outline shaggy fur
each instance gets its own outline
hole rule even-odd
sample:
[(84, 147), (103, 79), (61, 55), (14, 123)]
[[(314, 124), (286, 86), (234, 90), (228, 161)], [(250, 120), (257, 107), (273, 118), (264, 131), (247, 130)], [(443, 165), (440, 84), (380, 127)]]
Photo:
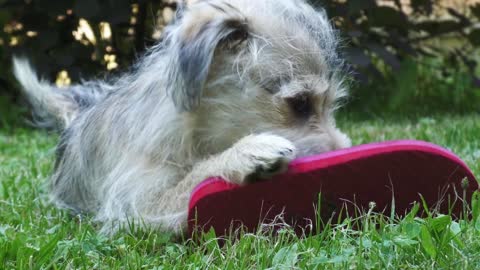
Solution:
[(81, 212), (91, 212), (103, 225), (103, 233), (113, 233), (123, 224), (134, 221), (141, 225), (179, 233), (186, 229), (188, 200), (192, 189), (205, 178), (217, 176), (242, 184), (283, 171), (290, 160), (299, 156), (350, 146), (349, 138), (336, 128), (333, 115), (338, 99), (345, 95), (341, 74), (343, 65), (336, 52), (337, 38), (324, 12), (315, 10), (302, 0), (199, 0), (188, 6), (180, 8), (176, 20), (167, 28), (162, 42), (150, 49), (131, 71), (111, 81), (88, 81), (65, 90), (38, 79), (26, 60), (14, 59), (15, 74), (33, 105), (38, 116), (47, 124), (55, 123), (63, 129), (58, 146), (55, 170), (51, 180), (51, 193), (56, 204)]

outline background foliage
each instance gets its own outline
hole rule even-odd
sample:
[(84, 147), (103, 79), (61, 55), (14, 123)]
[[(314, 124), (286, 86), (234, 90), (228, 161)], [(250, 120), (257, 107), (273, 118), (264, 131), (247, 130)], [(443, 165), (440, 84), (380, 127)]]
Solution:
[[(480, 93), (480, 84), (477, 49), (480, 44), (480, 3), (476, 1), (455, 1), (464, 4), (454, 5), (451, 1), (423, 0), (367, 0), (345, 1), (311, 0), (312, 4), (325, 8), (342, 35), (345, 44), (343, 50), (347, 61), (351, 64), (356, 83), (353, 88), (352, 108), (374, 112), (376, 107), (384, 107), (386, 103), (392, 112), (404, 109), (406, 103), (436, 110), (479, 111)], [(10, 70), (11, 54), (25, 54), (32, 59), (42, 76), (63, 85), (106, 72), (114, 72), (125, 68), (150, 45), (160, 39), (162, 28), (173, 15), (176, 4), (175, 0), (0, 0), (0, 84), (0, 106), (6, 108), (5, 104), (18, 103), (19, 97)]]

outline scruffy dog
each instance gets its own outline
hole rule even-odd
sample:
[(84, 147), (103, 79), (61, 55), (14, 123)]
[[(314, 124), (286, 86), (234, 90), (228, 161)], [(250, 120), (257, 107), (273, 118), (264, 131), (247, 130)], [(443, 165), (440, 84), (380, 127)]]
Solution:
[(63, 129), (57, 149), (55, 170), (51, 182), (51, 190), (55, 203), (76, 211), (94, 213), (96, 220), (102, 222), (105, 234), (115, 232), (120, 226), (131, 223), (179, 233), (185, 230), (187, 222), (187, 210), (190, 193), (195, 186), (208, 177), (220, 176), (235, 183), (244, 184), (282, 172), (295, 156), (322, 152), (349, 146), (351, 140), (336, 128), (333, 115), (338, 99), (345, 94), (342, 75), (343, 63), (338, 57), (336, 50), (338, 39), (324, 12), (315, 10), (302, 0), (199, 0), (188, 6), (179, 9), (176, 19), (166, 30), (162, 41), (148, 51), (131, 71), (111, 81), (89, 81), (64, 89), (59, 89), (44, 81), (39, 80), (26, 60), (14, 59), (14, 72), (38, 115), (45, 121), (51, 120)]

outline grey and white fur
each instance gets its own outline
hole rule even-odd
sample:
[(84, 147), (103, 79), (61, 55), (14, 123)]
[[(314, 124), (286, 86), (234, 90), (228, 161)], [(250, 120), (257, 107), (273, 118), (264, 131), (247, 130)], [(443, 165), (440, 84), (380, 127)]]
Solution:
[(289, 161), (298, 156), (322, 152), (350, 146), (350, 139), (335, 127), (334, 113), (339, 99), (346, 94), (343, 84), (343, 64), (337, 53), (338, 38), (323, 10), (316, 10), (302, 0), (199, 0), (180, 8), (174, 22), (166, 28), (162, 41), (147, 52), (131, 70), (111, 81), (91, 80), (63, 90), (39, 79), (25, 59), (14, 59), (14, 72), (39, 117), (47, 124), (56, 124), (62, 131), (57, 149), (56, 163), (50, 186), (53, 200), (60, 206), (83, 212), (93, 213), (105, 233), (114, 233), (119, 227), (134, 221), (139, 225), (179, 233), (186, 229), (189, 196), (194, 187), (207, 177), (220, 176), (235, 183), (246, 184), (255, 179), (265, 178), (284, 170)]

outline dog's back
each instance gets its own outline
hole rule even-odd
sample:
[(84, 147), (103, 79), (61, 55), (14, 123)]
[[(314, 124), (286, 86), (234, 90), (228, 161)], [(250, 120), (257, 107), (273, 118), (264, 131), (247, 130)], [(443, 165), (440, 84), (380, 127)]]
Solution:
[(57, 146), (55, 170), (50, 183), (53, 200), (60, 206), (78, 211), (87, 211), (96, 208), (96, 201), (88, 185), (93, 181), (83, 181), (89, 177), (93, 177), (91, 170), (94, 166), (87, 166), (91, 158), (83, 152), (74, 150), (75, 146), (84, 145), (86, 149), (92, 149), (85, 145), (85, 139), (89, 140), (88, 144), (95, 148), (95, 141), (82, 133), (85, 129), (82, 118), (88, 117), (90, 109), (103, 100), (110, 89), (107, 84), (101, 81), (84, 82), (78, 85), (74, 85), (66, 89), (59, 88), (39, 78), (26, 59), (18, 58), (13, 58), (14, 74), (21, 85), (24, 95), (32, 106), (35, 124), (40, 127), (47, 128), (56, 128), (60, 133), (60, 140)]

